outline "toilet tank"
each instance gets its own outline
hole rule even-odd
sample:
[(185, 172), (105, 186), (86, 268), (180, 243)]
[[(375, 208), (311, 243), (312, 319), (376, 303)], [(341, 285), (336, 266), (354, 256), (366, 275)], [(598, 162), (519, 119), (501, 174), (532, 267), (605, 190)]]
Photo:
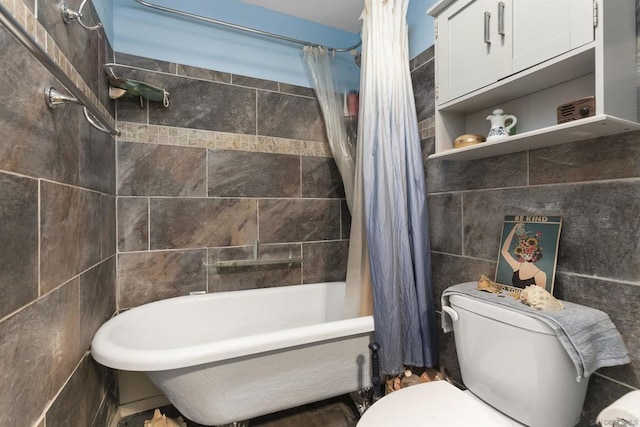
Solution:
[(453, 322), (456, 348), (463, 382), (472, 393), (493, 407), (522, 423), (531, 427), (573, 427), (579, 422), (588, 384), (588, 378), (577, 383), (577, 373), (574, 365), (552, 330), (540, 320), (490, 303), (459, 295), (450, 295), (450, 306), (458, 313), (458, 320)]

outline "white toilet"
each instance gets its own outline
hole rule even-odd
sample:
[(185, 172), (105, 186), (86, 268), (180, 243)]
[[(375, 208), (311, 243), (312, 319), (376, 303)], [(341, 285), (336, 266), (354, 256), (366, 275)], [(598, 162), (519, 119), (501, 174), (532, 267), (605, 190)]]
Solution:
[(464, 392), (444, 381), (430, 382), (401, 389), (379, 400), (363, 415), (357, 427), (419, 426), (490, 427), (513, 426), (546, 427), (571, 427), (578, 424), (589, 380), (576, 381), (577, 373), (574, 365), (551, 329), (540, 320), (486, 302), (459, 295), (450, 295), (450, 307), (443, 307), (453, 320), (456, 349), (463, 381), (468, 390)]

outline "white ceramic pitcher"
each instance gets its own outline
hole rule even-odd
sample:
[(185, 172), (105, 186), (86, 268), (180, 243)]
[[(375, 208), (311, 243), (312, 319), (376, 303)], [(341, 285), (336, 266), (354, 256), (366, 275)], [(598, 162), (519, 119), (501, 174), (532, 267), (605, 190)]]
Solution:
[[(516, 116), (510, 115), (503, 115), (504, 111), (500, 108), (493, 110), (492, 115), (487, 116), (486, 120), (489, 120), (491, 124), (491, 128), (487, 137), (487, 141), (507, 136), (509, 136), (509, 131), (516, 125), (517, 121)], [(512, 122), (508, 125), (506, 125), (507, 120)]]

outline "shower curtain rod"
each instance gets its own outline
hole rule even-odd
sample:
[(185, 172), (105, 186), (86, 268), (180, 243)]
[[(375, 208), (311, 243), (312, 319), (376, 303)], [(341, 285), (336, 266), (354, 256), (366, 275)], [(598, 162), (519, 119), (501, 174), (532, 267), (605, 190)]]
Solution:
[[(158, 5), (142, 0), (133, 0), (144, 6), (162, 11), (179, 15), (222, 26), (273, 38), (292, 43), (303, 45), (307, 45), (321, 47), (322, 45), (281, 35), (263, 31), (206, 17), (166, 7)], [(342, 48), (326, 47), (328, 50), (336, 52), (348, 52), (360, 46), (362, 42), (360, 40), (359, 42), (349, 47)]]
[[(47, 53), (38, 43), (16, 20), (6, 7), (0, 3), (0, 23), (4, 25), (9, 31), (35, 58), (40, 63), (76, 98), (71, 98), (65, 95), (58, 93), (54, 88), (50, 88), (45, 91), (45, 98), (53, 102), (50, 106), (58, 103), (71, 102), (81, 104), (84, 108), (85, 116), (91, 125), (102, 131), (107, 132), (116, 136), (120, 135), (120, 131), (111, 124), (111, 123), (65, 72), (61, 67), (49, 57)], [(99, 123), (98, 125), (90, 116), (93, 116)]]

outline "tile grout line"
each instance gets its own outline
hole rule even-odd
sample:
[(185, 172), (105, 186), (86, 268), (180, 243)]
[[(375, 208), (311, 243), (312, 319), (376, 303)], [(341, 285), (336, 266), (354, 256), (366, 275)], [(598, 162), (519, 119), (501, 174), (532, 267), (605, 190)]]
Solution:
[(42, 217), (41, 184), (41, 180), (38, 178), (37, 183), (38, 198), (37, 203), (37, 218), (38, 240), (38, 254), (37, 261), (38, 265), (37, 278), (37, 293), (38, 297), (42, 296), (41, 293), (42, 289), (41, 282), (41, 270), (42, 248)]

